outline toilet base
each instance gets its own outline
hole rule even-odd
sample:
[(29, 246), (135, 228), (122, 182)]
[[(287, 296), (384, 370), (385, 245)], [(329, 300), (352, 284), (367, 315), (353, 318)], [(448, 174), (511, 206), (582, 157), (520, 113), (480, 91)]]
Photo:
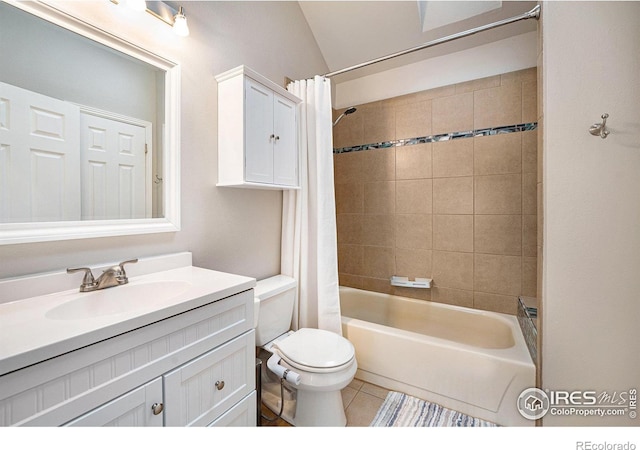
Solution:
[(294, 423), (295, 426), (315, 426), (342, 427), (346, 426), (347, 421), (342, 400), (341, 391), (323, 392), (305, 391), (297, 390), (297, 403), (295, 412)]
[[(310, 426), (344, 427), (347, 421), (342, 400), (341, 390), (329, 391), (317, 391), (294, 389), (285, 382), (284, 395), (284, 406), (281, 418), (287, 422), (297, 427)], [(259, 358), (263, 360), (262, 369), (262, 403), (272, 412), (274, 417), (280, 412), (281, 394), (279, 378), (266, 368), (266, 360), (272, 354), (262, 349), (259, 353)]]

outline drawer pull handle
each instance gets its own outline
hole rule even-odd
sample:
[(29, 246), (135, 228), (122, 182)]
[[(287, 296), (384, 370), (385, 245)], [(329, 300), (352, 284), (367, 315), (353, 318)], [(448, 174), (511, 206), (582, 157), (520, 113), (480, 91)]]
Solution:
[(151, 407), (152, 411), (154, 415), (158, 415), (161, 413), (162, 413), (164, 406), (163, 408), (163, 403), (154, 403)]
[(225, 382), (223, 381), (216, 381), (215, 386), (217, 389), (218, 390), (222, 390), (224, 388), (225, 384)]

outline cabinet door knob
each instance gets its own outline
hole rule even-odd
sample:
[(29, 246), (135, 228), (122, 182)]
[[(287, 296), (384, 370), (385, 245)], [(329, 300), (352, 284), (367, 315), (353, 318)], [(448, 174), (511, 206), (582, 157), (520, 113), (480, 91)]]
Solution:
[(216, 381), (215, 386), (217, 389), (218, 390), (222, 390), (224, 388), (225, 384), (225, 382), (223, 381)]
[(275, 140), (277, 141), (281, 138), (279, 136), (275, 136)]
[(163, 409), (163, 403), (154, 403), (151, 407), (152, 411), (154, 415), (158, 415), (158, 414), (162, 413)]
[(272, 133), (269, 137), (270, 140), (275, 138), (277, 137), (273, 134)]

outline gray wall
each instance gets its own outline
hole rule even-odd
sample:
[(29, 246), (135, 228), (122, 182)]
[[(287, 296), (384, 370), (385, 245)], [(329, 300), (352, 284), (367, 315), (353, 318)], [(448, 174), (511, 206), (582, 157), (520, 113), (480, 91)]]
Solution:
[[(294, 79), (307, 78), (328, 70), (297, 2), (207, 2), (185, 3), (191, 34), (186, 38), (175, 37), (168, 26), (151, 17), (135, 29), (131, 23), (122, 25), (121, 9), (108, 2), (93, 3), (91, 7), (105, 9), (107, 13), (96, 13), (96, 20), (105, 21), (101, 25), (148, 49), (180, 63), (182, 80), (181, 105), (181, 181), (182, 231), (171, 233), (0, 246), (0, 278), (61, 269), (84, 264), (88, 265), (179, 251), (193, 251), (195, 265), (260, 278), (279, 273), (282, 195), (280, 191), (246, 190), (216, 187), (217, 175), (217, 86), (213, 76), (243, 63), (282, 86), (285, 76)], [(70, 2), (67, 7), (85, 13), (88, 7), (81, 2)]]

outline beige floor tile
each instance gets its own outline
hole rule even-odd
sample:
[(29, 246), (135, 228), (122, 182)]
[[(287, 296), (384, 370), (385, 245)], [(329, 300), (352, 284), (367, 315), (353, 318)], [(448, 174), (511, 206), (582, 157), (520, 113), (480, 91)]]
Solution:
[(347, 419), (347, 427), (368, 427), (385, 399), (360, 391), (354, 398), (345, 412)]
[(378, 398), (385, 399), (390, 390), (368, 383), (364, 382), (363, 386), (361, 387), (360, 391), (378, 397)]

